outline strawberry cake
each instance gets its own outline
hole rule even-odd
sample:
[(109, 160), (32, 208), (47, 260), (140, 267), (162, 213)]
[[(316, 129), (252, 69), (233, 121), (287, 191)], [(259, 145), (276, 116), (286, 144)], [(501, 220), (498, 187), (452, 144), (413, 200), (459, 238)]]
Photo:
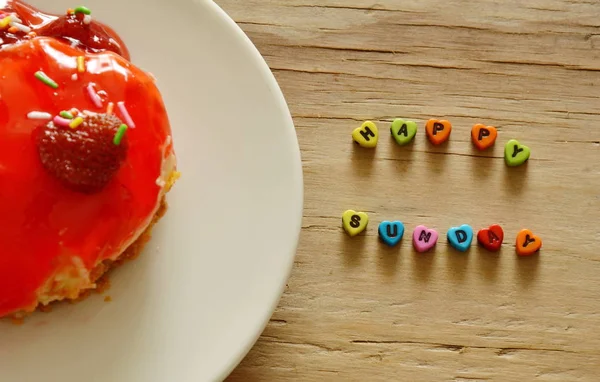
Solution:
[(98, 287), (106, 272), (124, 259), (137, 255), (147, 240), (152, 226), (166, 210), (164, 198), (178, 176), (168, 116), (153, 77), (131, 63), (127, 47), (111, 28), (93, 19), (90, 9), (82, 6), (68, 10), (62, 15), (46, 14), (18, 0), (0, 1), (0, 317), (21, 317), (55, 301), (76, 300)]

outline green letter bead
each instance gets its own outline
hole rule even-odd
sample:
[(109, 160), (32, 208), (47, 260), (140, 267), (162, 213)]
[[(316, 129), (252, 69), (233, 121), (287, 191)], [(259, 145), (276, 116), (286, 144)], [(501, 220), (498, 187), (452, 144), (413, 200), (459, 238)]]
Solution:
[(391, 133), (398, 145), (403, 146), (411, 142), (414, 138), (417, 132), (417, 126), (415, 122), (411, 121), (405, 121), (401, 119), (395, 119), (390, 128)]
[(525, 163), (529, 159), (530, 155), (530, 151), (529, 147), (522, 145), (516, 140), (511, 140), (506, 143), (505, 149), (505, 161), (508, 166), (513, 167), (519, 166)]

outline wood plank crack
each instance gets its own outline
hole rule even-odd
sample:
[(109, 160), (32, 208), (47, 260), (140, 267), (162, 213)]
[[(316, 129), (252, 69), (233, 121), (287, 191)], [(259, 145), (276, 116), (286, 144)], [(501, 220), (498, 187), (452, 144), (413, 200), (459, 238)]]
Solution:
[(435, 348), (442, 348), (457, 352), (462, 352), (466, 349), (485, 349), (494, 350), (498, 356), (505, 355), (512, 352), (525, 351), (552, 352), (572, 353), (574, 354), (578, 352), (557, 348), (527, 347), (503, 347), (468, 345), (451, 344), (428, 342), (411, 341), (391, 340), (351, 340), (350, 343), (360, 345), (390, 345), (388, 344), (408, 345), (412, 344), (417, 345), (429, 346)]

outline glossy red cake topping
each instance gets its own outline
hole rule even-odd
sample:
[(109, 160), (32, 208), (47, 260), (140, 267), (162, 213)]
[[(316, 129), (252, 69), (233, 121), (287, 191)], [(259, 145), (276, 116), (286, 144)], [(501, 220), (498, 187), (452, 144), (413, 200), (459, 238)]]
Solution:
[[(90, 18), (90, 22), (86, 23), (86, 14), (72, 10), (64, 15), (51, 15), (40, 11), (20, 1), (14, 0), (8, 0), (6, 6), (0, 10), (1, 14), (7, 15), (16, 14), (21, 21), (20, 24), (28, 28), (37, 35), (51, 37), (83, 50), (89, 53), (96, 53), (106, 51), (112, 51), (130, 61), (129, 51), (123, 41), (110, 27)], [(6, 45), (32, 38), (28, 31), (12, 31), (8, 27), (0, 29), (0, 37)]]
[(77, 263), (77, 257), (89, 272), (104, 259), (117, 257), (150, 222), (159, 205), (163, 192), (163, 163), (172, 153), (169, 121), (160, 95), (151, 76), (130, 63), (127, 48), (113, 30), (93, 20), (84, 10), (59, 16), (46, 15), (18, 1), (9, 1), (0, 14), (0, 316), (35, 307), (45, 285), (57, 275)]

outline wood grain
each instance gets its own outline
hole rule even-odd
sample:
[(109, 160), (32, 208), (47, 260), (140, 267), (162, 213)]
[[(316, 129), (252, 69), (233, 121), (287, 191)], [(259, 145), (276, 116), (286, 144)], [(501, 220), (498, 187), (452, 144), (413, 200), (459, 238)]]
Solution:
[[(302, 152), (305, 178), (305, 211), (300, 246), (291, 279), (272, 320), (250, 354), (228, 379), (232, 381), (600, 381), (600, 42), (600, 2), (596, 0), (423, 0), (419, 1), (381, 0), (221, 0), (217, 1), (245, 31), (264, 56), (280, 84), (293, 115)], [(465, 223), (478, 229), (499, 222), (508, 236), (500, 254), (494, 255), (474, 247), (465, 255), (449, 249), (444, 236), (449, 227)], [(410, 243), (412, 229), (421, 223), (439, 230), (441, 239), (434, 254), (416, 255)], [(379, 221), (399, 218), (408, 228), (400, 248), (386, 249), (378, 240), (376, 231)], [(398, 116), (418, 121), (419, 131), (413, 145), (401, 149), (388, 134), (390, 122)], [(431, 147), (424, 135), (424, 120), (445, 117), (455, 125), (449, 145)], [(530, 228), (545, 240), (541, 254), (530, 258), (516, 258), (513, 241), (521, 228)], [(351, 131), (365, 120), (374, 120), (382, 135), (376, 151), (355, 148), (350, 139)], [(350, 240), (341, 229), (341, 213), (348, 208), (368, 212), (371, 219), (367, 233)], [(499, 127), (498, 144), (490, 152), (476, 152), (470, 141), (470, 128), (477, 122)], [(514, 137), (532, 148), (532, 157), (525, 167), (507, 168), (503, 161), (503, 143)]]

